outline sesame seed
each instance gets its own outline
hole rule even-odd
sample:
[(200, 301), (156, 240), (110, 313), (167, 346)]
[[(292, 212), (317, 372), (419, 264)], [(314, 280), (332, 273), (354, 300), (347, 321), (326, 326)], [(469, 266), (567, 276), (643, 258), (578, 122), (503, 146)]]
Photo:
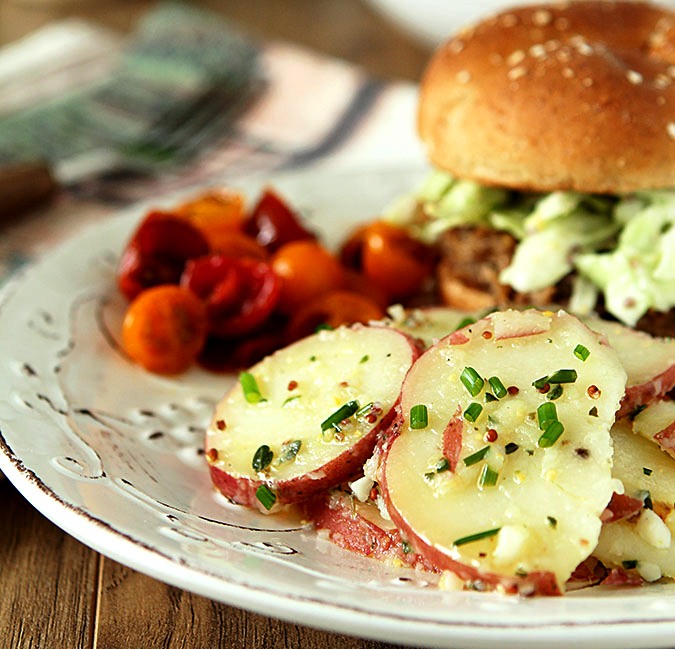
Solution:
[(526, 75), (527, 71), (523, 66), (513, 68), (508, 71), (507, 75), (510, 80), (515, 80)]
[(562, 31), (566, 31), (569, 27), (570, 24), (568, 19), (567, 18), (559, 17), (554, 22), (554, 26), (557, 30)]
[(675, 78), (675, 65), (672, 65), (668, 67), (668, 74), (673, 78)]
[(668, 134), (671, 138), (675, 140), (675, 122), (669, 122), (667, 126), (667, 130)]
[(566, 67), (562, 69), (562, 76), (566, 78), (572, 78), (576, 75), (575, 74), (573, 69), (569, 67)]
[(632, 70), (628, 70), (626, 76), (629, 82), (634, 85), (640, 85), (643, 81), (643, 76), (639, 72)]
[(570, 51), (569, 48), (563, 48), (556, 53), (556, 58), (561, 62), (568, 62), (571, 60), (572, 56)]
[(518, 64), (524, 60), (526, 56), (524, 50), (516, 50), (510, 54), (507, 58), (507, 64), (510, 66), (514, 66)]
[(545, 10), (539, 10), (534, 13), (532, 18), (534, 24), (540, 26), (544, 26), (550, 24), (552, 20), (552, 16), (550, 12)]
[(554, 51), (560, 47), (560, 41), (555, 39), (547, 40), (544, 44), (545, 49), (549, 52), (553, 52)]
[(518, 17), (513, 14), (506, 14), (501, 17), (501, 22), (502, 26), (507, 28), (516, 26), (518, 23)]
[(456, 75), (456, 79), (458, 83), (464, 84), (468, 83), (471, 79), (471, 75), (469, 71), (465, 70), (460, 70)]
[(575, 45), (576, 48), (579, 53), (585, 56), (589, 56), (593, 53), (593, 49), (591, 45), (584, 41), (581, 41)]
[(657, 88), (662, 89), (668, 87), (671, 83), (671, 78), (663, 74), (658, 74), (654, 80), (654, 84)]
[(582, 84), (586, 87), (591, 87), (594, 83), (593, 79), (589, 77), (587, 77), (582, 80)]
[(465, 43), (460, 39), (454, 39), (449, 43), (449, 48), (451, 52), (457, 54), (461, 52), (465, 47)]
[(661, 96), (658, 96), (656, 100), (658, 105), (660, 105), (662, 106), (666, 104), (666, 99), (664, 96), (660, 95)]

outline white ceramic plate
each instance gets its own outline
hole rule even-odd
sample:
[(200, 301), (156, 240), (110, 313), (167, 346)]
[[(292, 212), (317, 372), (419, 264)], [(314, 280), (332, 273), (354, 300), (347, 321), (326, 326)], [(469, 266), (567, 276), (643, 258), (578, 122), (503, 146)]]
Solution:
[[(113, 283), (117, 255), (145, 208), (140, 207), (80, 234), (8, 286), (0, 308), (0, 468), (39, 510), (73, 536), (107, 556), (161, 580), (229, 604), (324, 629), (419, 646), (493, 647), (667, 647), (675, 636), (675, 586), (663, 583), (636, 590), (588, 589), (560, 598), (521, 600), (492, 594), (440, 592), (429, 580), (409, 570), (390, 568), (341, 550), (289, 519), (263, 516), (229, 504), (213, 492), (201, 452), (202, 432), (214, 406), (232, 379), (195, 370), (176, 380), (149, 375), (128, 362), (116, 343), (123, 306)], [(420, 174), (404, 170), (375, 173), (308, 173), (274, 179), (274, 184), (332, 240), (358, 220), (372, 219), (391, 198), (413, 186)], [(260, 186), (252, 181), (242, 186), (251, 196)]]

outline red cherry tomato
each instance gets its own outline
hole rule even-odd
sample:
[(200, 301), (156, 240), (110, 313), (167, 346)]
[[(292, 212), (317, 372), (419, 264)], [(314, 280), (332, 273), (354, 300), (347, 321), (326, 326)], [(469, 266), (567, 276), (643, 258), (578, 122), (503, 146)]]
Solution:
[(117, 271), (117, 278), (119, 289), (130, 301), (144, 290), (153, 286), (168, 284), (178, 284), (187, 259), (208, 254), (209, 247), (203, 235), (192, 225), (183, 219), (161, 212), (151, 212), (142, 221), (128, 243), (121, 256)]
[(243, 225), (243, 229), (246, 234), (255, 238), (258, 243), (272, 252), (288, 242), (305, 239), (316, 239), (315, 235), (304, 227), (299, 216), (272, 190), (268, 188), (264, 192)]
[(187, 287), (206, 302), (210, 333), (223, 337), (236, 336), (253, 331), (265, 322), (275, 309), (280, 295), (280, 282), (268, 264), (262, 261), (246, 257), (238, 258), (217, 254), (210, 255), (188, 261), (181, 279), (181, 286)]

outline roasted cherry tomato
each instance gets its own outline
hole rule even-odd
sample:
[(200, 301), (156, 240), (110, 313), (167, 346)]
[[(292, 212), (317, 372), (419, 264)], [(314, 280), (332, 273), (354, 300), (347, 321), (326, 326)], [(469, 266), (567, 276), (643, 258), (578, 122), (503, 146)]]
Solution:
[(194, 361), (204, 345), (207, 332), (207, 320), (206, 307), (196, 295), (187, 289), (172, 285), (162, 285), (143, 291), (128, 307), (122, 326), (122, 340), (125, 350), (132, 359), (149, 371), (162, 374), (175, 374), (185, 371)]
[(355, 231), (341, 249), (341, 258), (343, 263), (359, 271), (370, 281), (386, 293), (390, 301), (403, 300), (412, 296), (420, 290), (425, 280), (431, 276), (434, 263), (434, 252), (432, 248), (414, 239), (401, 227), (381, 221), (376, 221)]
[(227, 256), (236, 257), (250, 257), (261, 260), (265, 260), (269, 257), (269, 253), (264, 247), (257, 243), (255, 239), (241, 232), (235, 231), (224, 231), (216, 235), (212, 236), (209, 241), (212, 252), (219, 253)]
[(374, 301), (360, 294), (344, 290), (340, 290), (322, 294), (297, 312), (292, 318), (288, 326), (288, 337), (293, 341), (313, 333), (320, 325), (326, 325), (334, 328), (344, 324), (361, 323), (366, 323), (372, 320), (379, 320), (385, 316), (384, 310)]
[(260, 332), (236, 338), (222, 338), (214, 336), (209, 336), (203, 349), (199, 356), (198, 361), (204, 368), (216, 372), (231, 372), (241, 370), (250, 367), (268, 355), (284, 346), (285, 342), (283, 330), (278, 324), (274, 329), (266, 324)]
[(191, 290), (206, 302), (210, 333), (221, 337), (236, 336), (253, 331), (265, 322), (275, 308), (279, 299), (281, 283), (267, 263), (250, 258), (238, 258), (217, 254), (210, 255), (188, 261), (181, 279), (181, 285)]
[(259, 244), (272, 251), (291, 241), (316, 238), (314, 234), (304, 227), (299, 216), (272, 190), (268, 188), (262, 194), (258, 202), (243, 225), (243, 231), (256, 239)]
[(177, 216), (184, 218), (201, 231), (213, 251), (218, 249), (218, 244), (231, 233), (240, 231), (246, 215), (244, 198), (241, 193), (228, 190), (217, 191), (213, 190), (194, 199), (183, 203), (174, 210)]
[(278, 307), (285, 313), (292, 313), (323, 293), (345, 287), (346, 281), (346, 276), (343, 268), (335, 256), (314, 240), (301, 240), (287, 243), (276, 251), (271, 260), (272, 269), (282, 281), (280, 302)]
[(207, 242), (199, 230), (181, 218), (161, 212), (150, 212), (141, 223), (131, 238), (123, 252), (117, 270), (118, 289), (130, 300), (134, 298), (142, 291), (150, 287), (165, 284), (178, 284), (187, 259), (207, 254), (209, 248)]

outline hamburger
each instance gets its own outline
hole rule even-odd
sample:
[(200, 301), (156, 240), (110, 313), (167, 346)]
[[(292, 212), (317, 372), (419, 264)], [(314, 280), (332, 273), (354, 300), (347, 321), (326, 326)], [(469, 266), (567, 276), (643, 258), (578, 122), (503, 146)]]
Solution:
[(629, 325), (661, 335), (675, 335), (675, 13), (647, 2), (584, 0), (573, 2), (519, 6), (491, 17), (458, 33), (434, 53), (420, 83), (418, 132), (434, 170), (411, 199), (392, 208), (389, 218), (405, 222), (415, 235), (438, 246), (442, 257), (437, 276), (442, 299), (451, 306), (472, 311), (521, 304), (560, 304), (579, 314), (596, 311)]

